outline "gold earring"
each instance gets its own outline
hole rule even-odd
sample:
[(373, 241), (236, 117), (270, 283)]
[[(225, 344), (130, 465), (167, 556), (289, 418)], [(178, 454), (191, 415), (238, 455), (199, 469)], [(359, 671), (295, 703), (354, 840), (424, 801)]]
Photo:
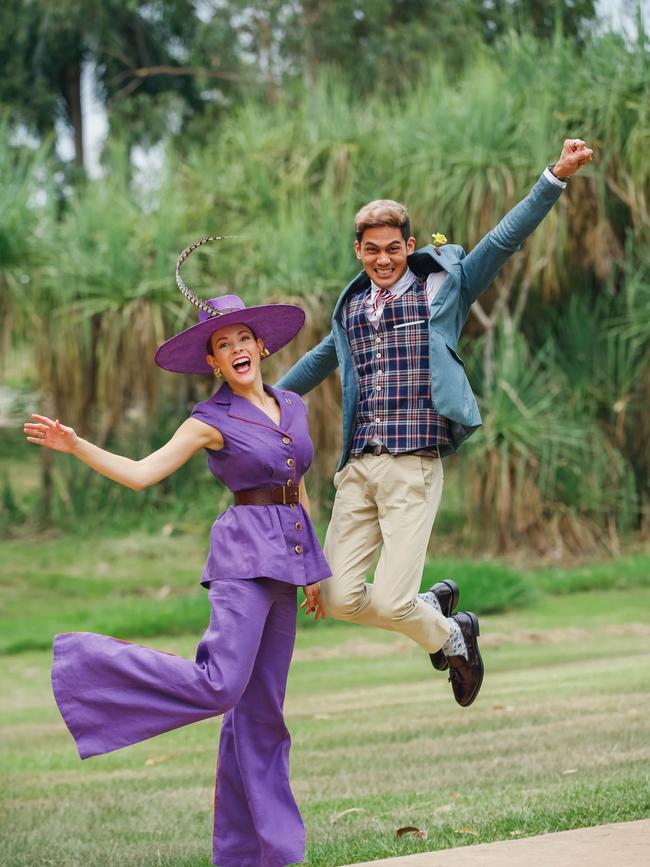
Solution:
[(263, 347), (260, 352), (261, 359), (264, 359), (270, 356), (270, 352), (267, 347)]
[(220, 368), (215, 366), (213, 369), (214, 376), (218, 378), (220, 378), (223, 376), (222, 372)]

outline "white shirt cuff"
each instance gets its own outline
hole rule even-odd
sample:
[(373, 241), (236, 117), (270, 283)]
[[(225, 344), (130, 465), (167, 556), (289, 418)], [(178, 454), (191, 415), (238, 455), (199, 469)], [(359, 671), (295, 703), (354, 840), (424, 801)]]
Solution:
[(543, 175), (548, 181), (561, 188), (564, 189), (566, 188), (567, 184), (566, 182), (562, 181), (554, 175), (547, 167), (544, 171)]

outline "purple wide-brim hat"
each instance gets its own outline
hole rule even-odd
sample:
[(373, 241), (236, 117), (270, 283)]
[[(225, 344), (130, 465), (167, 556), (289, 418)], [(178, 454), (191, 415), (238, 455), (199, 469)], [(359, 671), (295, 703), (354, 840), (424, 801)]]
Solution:
[(209, 339), (212, 334), (224, 327), (239, 324), (247, 325), (257, 338), (262, 338), (270, 354), (276, 352), (292, 340), (304, 324), (305, 314), (301, 307), (291, 304), (270, 304), (247, 307), (238, 295), (224, 295), (209, 300), (205, 303), (215, 310), (214, 314), (200, 310), (198, 323), (184, 330), (168, 340), (159, 347), (154, 358), (156, 364), (169, 371), (183, 373), (212, 374), (213, 370), (206, 360)]

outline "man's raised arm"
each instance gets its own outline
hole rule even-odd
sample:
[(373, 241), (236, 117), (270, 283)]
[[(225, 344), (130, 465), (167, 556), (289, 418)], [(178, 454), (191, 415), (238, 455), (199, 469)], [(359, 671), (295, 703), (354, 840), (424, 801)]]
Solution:
[(337, 368), (338, 362), (333, 336), (331, 332), (318, 345), (306, 353), (275, 385), (279, 388), (286, 389), (304, 395), (315, 387)]
[(490, 285), (499, 270), (511, 255), (516, 252), (527, 237), (535, 230), (558, 199), (566, 185), (566, 180), (583, 165), (591, 161), (593, 152), (581, 139), (566, 139), (560, 157), (554, 165), (546, 169), (529, 194), (510, 211), (477, 245), (461, 262), (462, 274), (462, 289), (467, 307)]

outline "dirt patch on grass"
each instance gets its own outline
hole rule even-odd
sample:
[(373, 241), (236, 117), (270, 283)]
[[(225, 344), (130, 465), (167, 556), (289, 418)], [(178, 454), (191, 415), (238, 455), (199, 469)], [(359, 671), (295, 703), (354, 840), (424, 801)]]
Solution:
[[(492, 648), (507, 644), (535, 645), (540, 644), (552, 645), (577, 643), (593, 639), (595, 631), (576, 627), (565, 627), (560, 629), (542, 630), (521, 630), (515, 629), (507, 633), (499, 632), (489, 633), (481, 637), (480, 642), (483, 647)], [(628, 623), (598, 626), (598, 635), (613, 637), (650, 637), (650, 624), (646, 623)]]
[[(335, 646), (306, 648), (294, 651), (294, 661), (308, 661), (340, 659), (386, 657), (412, 652), (415, 646), (409, 639), (396, 634), (391, 641), (373, 641), (366, 638), (352, 639)], [(480, 638), (481, 648), (497, 648), (504, 645), (556, 645), (577, 643), (593, 639), (595, 631), (574, 627), (566, 627), (561, 629), (545, 630), (528, 630), (514, 629), (509, 632), (489, 632)], [(598, 635), (613, 637), (629, 637), (650, 638), (650, 623), (629, 623), (598, 626)]]

